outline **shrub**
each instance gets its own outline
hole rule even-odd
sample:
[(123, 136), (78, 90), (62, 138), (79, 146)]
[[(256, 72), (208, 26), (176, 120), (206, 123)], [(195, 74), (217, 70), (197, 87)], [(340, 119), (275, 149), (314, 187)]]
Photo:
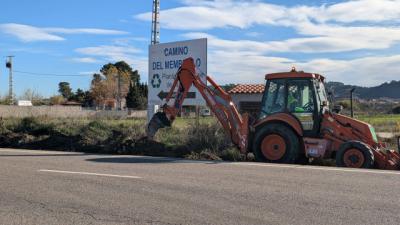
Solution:
[(219, 123), (214, 122), (212, 123), (202, 123), (197, 126), (193, 123), (190, 123), (187, 130), (187, 145), (191, 150), (199, 151), (208, 149), (215, 152), (218, 152), (227, 147), (231, 145), (231, 142), (223, 129)]
[(223, 150), (222, 151), (220, 155), (221, 159), (229, 161), (243, 161), (245, 159), (244, 155), (240, 153), (239, 149), (235, 147), (230, 147)]
[(23, 118), (19, 123), (14, 129), (15, 132), (21, 133), (25, 133), (33, 135), (50, 135), (53, 131), (53, 127), (51, 124), (45, 123), (46, 119), (47, 118), (31, 117), (26, 117), (28, 118)]
[(393, 114), (400, 114), (400, 106), (397, 106), (393, 108), (392, 111)]
[(112, 135), (112, 132), (109, 126), (105, 123), (99, 120), (96, 120), (91, 122), (86, 126), (82, 129), (80, 136), (80, 144), (83, 146), (98, 146), (102, 147), (103, 146), (105, 141)]

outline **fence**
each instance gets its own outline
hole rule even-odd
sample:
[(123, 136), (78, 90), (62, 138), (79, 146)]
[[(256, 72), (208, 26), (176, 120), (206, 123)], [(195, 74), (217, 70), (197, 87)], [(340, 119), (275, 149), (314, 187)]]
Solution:
[(34, 106), (30, 107), (26, 106), (14, 106), (0, 105), (0, 117), (6, 118), (7, 117), (19, 117), (17, 118), (30, 117), (43, 116), (61, 118), (59, 117), (70, 118), (87, 118), (91, 117), (98, 118), (146, 118), (146, 110), (124, 110), (120, 111), (108, 110), (98, 110), (91, 108), (85, 108), (78, 106)]

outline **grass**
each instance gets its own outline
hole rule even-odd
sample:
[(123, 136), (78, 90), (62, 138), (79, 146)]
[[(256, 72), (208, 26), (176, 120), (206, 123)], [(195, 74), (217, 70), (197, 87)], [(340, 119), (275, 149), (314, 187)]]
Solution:
[[(179, 157), (194, 159), (205, 159), (239, 161), (245, 159), (232, 144), (228, 136), (215, 118), (210, 117), (200, 118), (197, 124), (196, 119), (189, 119), (177, 118), (172, 127), (159, 130), (154, 141), (144, 141), (145, 133), (146, 119), (103, 119), (71, 118), (29, 117), (27, 118), (10, 118), (0, 119), (0, 147), (26, 148), (33, 149), (50, 149), (66, 151), (78, 151), (117, 154), (126, 154)], [(358, 119), (368, 122), (376, 128), (377, 132), (389, 132), (400, 135), (400, 115), (378, 115), (376, 116), (359, 116)], [(380, 140), (388, 143), (391, 148), (396, 146), (394, 138), (393, 140)]]
[(230, 159), (235, 161), (240, 159), (239, 152), (232, 145), (229, 139), (222, 128), (215, 119), (209, 118), (201, 118), (198, 125), (194, 119), (178, 119), (171, 128), (165, 128), (160, 130), (155, 137), (156, 141), (147, 141), (142, 137), (145, 137), (146, 119), (101, 119), (69, 118), (29, 117), (27, 118), (10, 118), (0, 119), (0, 147), (26, 148), (33, 149), (50, 149), (68, 151), (78, 151), (104, 153), (180, 157), (195, 159)]
[[(390, 133), (394, 135), (394, 137), (400, 136), (400, 115), (388, 114), (383, 114), (379, 115), (358, 116), (357, 119), (361, 120), (370, 124), (375, 128), (376, 132), (386, 133)], [(396, 138), (390, 138), (388, 139), (384, 138), (380, 138), (379, 137), (380, 141), (387, 143), (389, 148), (393, 149), (397, 149), (397, 143)]]
[(391, 132), (396, 133), (400, 132), (400, 115), (375, 115), (373, 116), (360, 116), (356, 118), (363, 121), (364, 121), (370, 124), (375, 127), (375, 129), (379, 132)]

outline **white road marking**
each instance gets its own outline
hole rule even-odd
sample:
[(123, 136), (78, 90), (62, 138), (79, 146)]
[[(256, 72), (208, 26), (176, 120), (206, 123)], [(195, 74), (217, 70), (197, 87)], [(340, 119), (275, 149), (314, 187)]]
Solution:
[(266, 167), (285, 168), (300, 169), (311, 170), (315, 170), (336, 171), (348, 172), (359, 173), (364, 173), (381, 174), (385, 174), (400, 175), (400, 172), (393, 171), (387, 170), (377, 170), (361, 169), (341, 168), (326, 167), (316, 166), (309, 166), (289, 165), (270, 164), (266, 163), (265, 164), (259, 163), (245, 163), (240, 162), (236, 163), (230, 163), (234, 165), (245, 166), (253, 166)]
[(120, 175), (108, 174), (94, 173), (86, 172), (82, 172), (68, 171), (54, 170), (40, 169), (39, 172), (59, 173), (68, 174), (75, 174), (82, 175), (97, 176), (110, 177), (125, 178), (136, 179), (140, 179), (143, 177), (136, 176)]

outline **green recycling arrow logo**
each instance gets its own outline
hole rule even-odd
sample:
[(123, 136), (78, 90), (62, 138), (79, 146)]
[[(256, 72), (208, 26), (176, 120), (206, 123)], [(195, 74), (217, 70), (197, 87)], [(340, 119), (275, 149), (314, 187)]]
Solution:
[(154, 74), (151, 81), (151, 84), (153, 88), (160, 88), (161, 82), (161, 80), (159, 74)]

